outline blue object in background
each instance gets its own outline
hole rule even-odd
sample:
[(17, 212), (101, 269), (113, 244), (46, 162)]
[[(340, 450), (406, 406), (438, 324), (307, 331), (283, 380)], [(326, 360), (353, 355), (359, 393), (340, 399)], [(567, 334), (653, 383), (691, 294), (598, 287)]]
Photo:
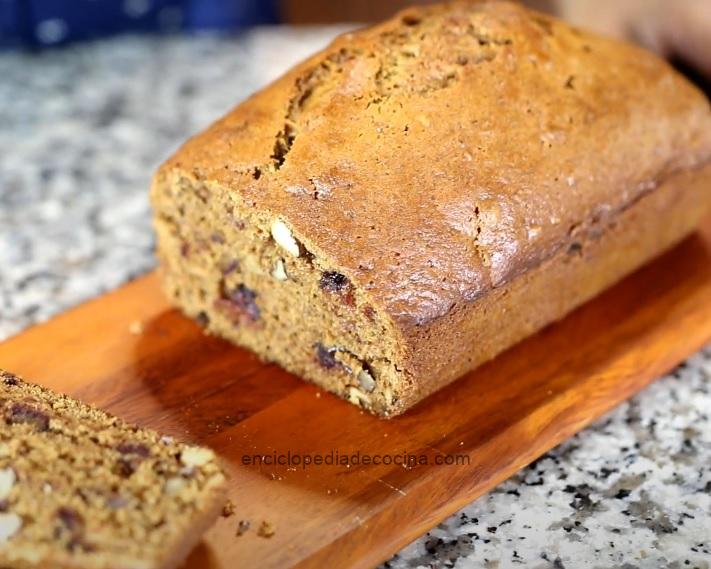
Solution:
[(258, 24), (274, 23), (278, 20), (277, 0), (0, 0), (0, 47), (49, 47), (73, 41), (99, 37), (126, 31), (143, 32), (151, 31), (210, 30), (226, 32)]

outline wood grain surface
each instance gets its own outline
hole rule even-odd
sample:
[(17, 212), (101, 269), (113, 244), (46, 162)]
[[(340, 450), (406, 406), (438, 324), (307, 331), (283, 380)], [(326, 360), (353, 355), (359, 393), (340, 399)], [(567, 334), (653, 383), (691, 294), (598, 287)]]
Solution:
[[(375, 418), (222, 341), (204, 335), (197, 326), (168, 306), (152, 273), (0, 344), (0, 365), (46, 386), (79, 397), (134, 422), (213, 447), (223, 456), (231, 476), (231, 495), (237, 514), (218, 521), (188, 560), (187, 567), (204, 569), (259, 565), (266, 567), (369, 567), (375, 565), (461, 507), (475, 499), (667, 371), (711, 340), (711, 219), (697, 234), (576, 312), (426, 400), (410, 412), (388, 421)], [(274, 457), (274, 453), (301, 457), (354, 455), (383, 458), (379, 464), (293, 465), (247, 464), (254, 455)], [(408, 454), (427, 464), (405, 466), (382, 462)], [(259, 537), (257, 529), (266, 520), (276, 530), (272, 538)], [(251, 528), (243, 536), (236, 536), (238, 520), (250, 520)]]

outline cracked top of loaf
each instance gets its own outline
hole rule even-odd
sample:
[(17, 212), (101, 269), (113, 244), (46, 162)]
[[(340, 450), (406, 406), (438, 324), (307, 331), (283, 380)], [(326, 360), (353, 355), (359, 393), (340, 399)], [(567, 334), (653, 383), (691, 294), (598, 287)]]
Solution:
[(345, 35), (253, 96), (189, 142), (163, 166), (160, 175), (177, 175), (229, 188), (239, 200), (287, 220), (299, 240), (318, 250), (381, 303), (400, 324), (422, 324), (439, 317), (459, 302), (472, 300), (534, 267), (571, 242), (573, 231), (621, 212), (675, 171), (697, 167), (711, 159), (711, 113), (707, 99), (666, 63), (642, 49), (584, 32), (511, 2), (487, 1), (456, 3), (405, 10), (383, 24)]

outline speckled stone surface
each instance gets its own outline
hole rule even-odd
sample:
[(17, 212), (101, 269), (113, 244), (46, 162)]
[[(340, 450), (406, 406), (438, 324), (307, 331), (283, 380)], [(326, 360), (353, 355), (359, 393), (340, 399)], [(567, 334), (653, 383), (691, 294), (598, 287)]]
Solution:
[[(325, 42), (334, 29), (306, 30), (260, 30), (229, 40), (206, 37), (176, 39), (118, 38), (39, 55), (0, 54), (0, 338), (7, 337), (70, 306), (112, 288), (154, 266), (146, 189), (153, 168), (186, 138), (295, 61)], [(393, 568), (430, 567), (486, 568), (531, 567), (536, 569), (711, 568), (711, 348), (707, 348), (667, 377), (406, 548), (385, 565)]]

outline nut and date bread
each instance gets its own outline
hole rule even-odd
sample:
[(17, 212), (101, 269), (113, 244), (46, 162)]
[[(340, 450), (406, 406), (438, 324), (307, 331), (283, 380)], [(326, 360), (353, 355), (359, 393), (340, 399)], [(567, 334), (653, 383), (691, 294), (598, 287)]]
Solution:
[(711, 203), (711, 110), (703, 95), (662, 60), (637, 47), (592, 35), (510, 1), (457, 2), (406, 10), (380, 25), (345, 35), (256, 94), (186, 144), (158, 170), (151, 189), (165, 289), (175, 304), (210, 330), (381, 416), (394, 415), (580, 305), (691, 233)]
[(177, 443), (152, 431), (132, 426), (101, 411), (70, 398), (29, 383), (0, 370), (0, 567), (11, 569), (151, 569), (176, 567), (200, 539), (204, 531), (217, 517), (224, 503), (225, 478), (216, 456), (210, 449)]

